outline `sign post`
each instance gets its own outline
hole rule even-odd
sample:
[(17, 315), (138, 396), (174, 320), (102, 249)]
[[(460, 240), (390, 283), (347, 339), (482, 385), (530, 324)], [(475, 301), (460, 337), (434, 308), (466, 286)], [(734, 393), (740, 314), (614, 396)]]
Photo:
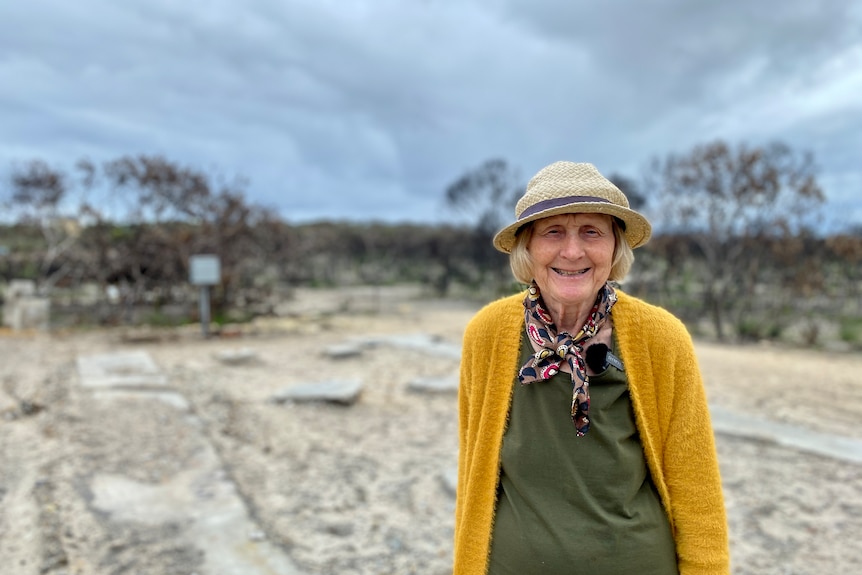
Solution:
[(190, 256), (190, 281), (192, 285), (197, 285), (201, 287), (199, 304), (202, 333), (204, 338), (209, 338), (210, 310), (210, 287), (219, 283), (221, 274), (219, 257), (215, 255), (202, 254)]

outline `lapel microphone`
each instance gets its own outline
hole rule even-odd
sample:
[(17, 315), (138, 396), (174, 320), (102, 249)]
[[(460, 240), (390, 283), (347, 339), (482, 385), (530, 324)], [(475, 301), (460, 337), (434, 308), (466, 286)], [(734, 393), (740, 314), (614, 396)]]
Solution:
[(596, 374), (603, 372), (611, 365), (617, 367), (620, 371), (624, 371), (624, 365), (620, 358), (611, 353), (609, 347), (603, 343), (597, 343), (590, 346), (586, 349), (584, 360), (588, 367)]

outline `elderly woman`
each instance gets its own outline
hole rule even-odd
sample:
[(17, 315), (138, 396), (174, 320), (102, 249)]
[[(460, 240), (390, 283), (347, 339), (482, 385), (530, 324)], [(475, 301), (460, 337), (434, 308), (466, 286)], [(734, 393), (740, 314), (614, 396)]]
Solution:
[(729, 572), (727, 527), (714, 441), (702, 381), (690, 337), (681, 323), (667, 312), (617, 290), (610, 282), (623, 280), (633, 261), (632, 249), (647, 243), (652, 227), (642, 215), (630, 209), (625, 195), (590, 164), (559, 162), (544, 168), (532, 179), (516, 208), (516, 221), (496, 234), (494, 246), (509, 255), (513, 273), (529, 290), (489, 304), (472, 319), (465, 332), (459, 397), (460, 445), (456, 513), (454, 575), (655, 574), (725, 574)]

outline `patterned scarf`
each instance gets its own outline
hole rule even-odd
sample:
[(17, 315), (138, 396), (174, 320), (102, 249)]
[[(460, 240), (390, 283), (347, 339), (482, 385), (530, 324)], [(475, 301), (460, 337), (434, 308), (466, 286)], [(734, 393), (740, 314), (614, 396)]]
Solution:
[[(607, 319), (617, 299), (614, 289), (607, 283), (600, 290), (586, 323), (574, 338), (567, 332), (558, 333), (552, 318), (544, 306), (538, 286), (533, 281), (524, 300), (526, 333), (538, 351), (521, 367), (518, 376), (519, 381), (523, 384), (549, 379), (561, 371), (570, 371), (572, 375), (573, 393), (571, 408), (571, 414), (578, 436), (584, 436), (589, 430), (589, 380), (583, 355), (584, 344), (597, 333)], [(562, 364), (566, 361), (568, 369)]]

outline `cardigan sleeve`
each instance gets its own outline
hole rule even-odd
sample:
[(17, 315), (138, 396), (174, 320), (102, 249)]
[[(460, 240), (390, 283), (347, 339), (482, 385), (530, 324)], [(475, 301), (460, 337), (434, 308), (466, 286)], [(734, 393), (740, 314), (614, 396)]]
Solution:
[(465, 336), (460, 367), (460, 380), (458, 390), (459, 443), (458, 462), (457, 489), (456, 493), (460, 495), (456, 498), (455, 517), (456, 533), (461, 523), (463, 511), (463, 498), (459, 497), (465, 492), (468, 447), (465, 440), (469, 434), (470, 408), (470, 391), (472, 378), (471, 351), (468, 346), (468, 340)]
[(729, 573), (729, 561), (727, 523), (714, 437), (702, 377), (688, 332), (682, 332), (677, 348), (676, 361), (672, 368), (673, 392), (672, 414), (670, 418), (664, 446), (663, 467), (675, 526), (680, 575), (724, 575)]
[(642, 443), (656, 486), (662, 498), (674, 532), (681, 575), (725, 575), (729, 573), (729, 558), (727, 525), (715, 444), (702, 377), (691, 338), (682, 322), (664, 310), (620, 292), (618, 305), (614, 310), (614, 324), (620, 341)]
[(474, 393), (478, 367), (474, 363), (482, 357), (476, 353), (476, 347), (484, 336), (484, 330), (479, 319), (475, 318), (466, 327), (462, 351), (458, 397), (459, 436), (458, 472), (455, 513), (454, 542), (454, 573), (468, 575), (483, 573), (483, 564), (473, 550), (482, 547), (485, 534), (473, 527), (476, 506), (474, 502), (476, 495), (471, 472), (474, 463), (475, 451), (475, 430), (478, 423), (475, 419), (481, 415), (475, 412), (474, 402), (479, 401), (476, 397), (482, 393), (481, 387)]
[(506, 421), (513, 380), (516, 371), (523, 321), (523, 295), (515, 295), (489, 304), (472, 319), (465, 329), (460, 372), (459, 399), (459, 433), (458, 480), (455, 517), (453, 575), (485, 575), (496, 497), (496, 489), (499, 472), (499, 452)]

